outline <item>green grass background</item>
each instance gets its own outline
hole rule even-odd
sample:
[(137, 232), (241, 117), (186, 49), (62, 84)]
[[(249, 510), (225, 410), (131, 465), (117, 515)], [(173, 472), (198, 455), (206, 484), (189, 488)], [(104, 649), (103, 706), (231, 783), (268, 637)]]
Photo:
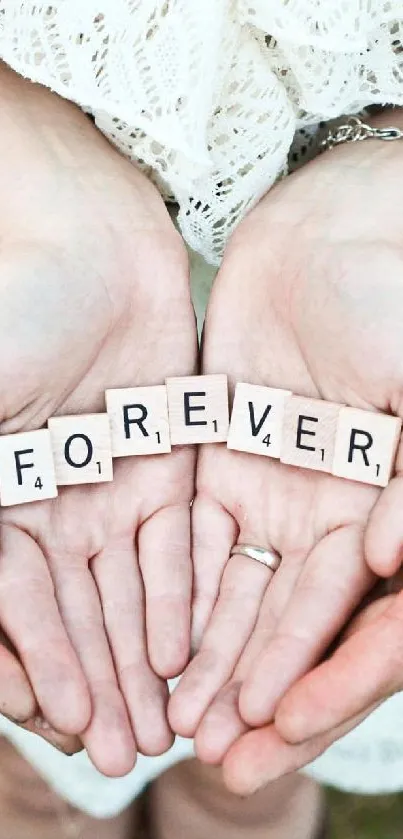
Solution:
[(331, 839), (403, 839), (403, 794), (384, 796), (363, 796), (349, 795), (329, 789), (328, 794), (331, 818)]

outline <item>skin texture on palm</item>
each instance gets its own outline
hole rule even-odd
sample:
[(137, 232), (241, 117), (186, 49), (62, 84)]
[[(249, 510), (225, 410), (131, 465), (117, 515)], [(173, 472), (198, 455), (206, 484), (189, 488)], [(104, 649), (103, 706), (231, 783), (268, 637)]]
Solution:
[[(2, 160), (8, 159), (2, 175), (2, 250), (0, 258), (0, 405), (2, 434), (41, 427), (49, 416), (104, 411), (104, 391), (108, 388), (162, 383), (166, 376), (192, 374), (196, 368), (197, 340), (189, 289), (187, 255), (158, 193), (142, 174), (113, 150), (79, 109), (1, 68), (0, 83), (4, 123)], [(169, 747), (173, 736), (166, 721), (167, 677), (178, 674), (188, 660), (191, 583), (189, 504), (193, 494), (194, 451), (177, 447), (170, 456), (117, 459), (112, 484), (62, 488), (56, 500), (1, 510), (0, 624), (26, 671), (31, 687), (15, 657), (5, 649), (3, 659), (14, 671), (14, 693), (0, 700), (1, 707), (11, 716), (21, 720), (40, 712), (57, 732), (80, 736), (96, 766), (106, 774), (119, 775), (129, 770), (135, 761), (136, 745), (145, 753), (159, 753)]]
[[(193, 641), (198, 651), (169, 702), (169, 719), (174, 730), (187, 737), (196, 734), (197, 755), (207, 762), (220, 762), (231, 744), (246, 728), (238, 712), (239, 690), (253, 658), (267, 648), (264, 690), (260, 690), (259, 724), (264, 722), (289, 684), (312, 667), (375, 581), (364, 559), (363, 538), (365, 523), (379, 493), (377, 489), (344, 481), (322, 473), (310, 472), (286, 466), (272, 459), (231, 451), (223, 447), (204, 447), (199, 454), (196, 497), (192, 514), (194, 576)], [(259, 273), (255, 279), (238, 250), (234, 249), (225, 260), (212, 293), (204, 337), (203, 362), (206, 373), (217, 369), (218, 361), (230, 372), (230, 380), (285, 387), (308, 396), (319, 396), (287, 324), (275, 310), (268, 286)], [(282, 566), (273, 577), (266, 567), (240, 556), (228, 561), (230, 547), (237, 541), (270, 546), (283, 556)]]
[[(307, 699), (315, 677), (308, 676), (294, 689), (293, 712), (297, 716), (297, 697), (305, 685), (304, 728), (292, 723), (284, 693), (317, 663), (375, 581), (374, 573), (392, 573), (400, 560), (401, 479), (399, 473), (385, 492), (327, 476), (295, 470), (278, 463), (223, 449), (214, 453), (206, 449), (200, 454), (193, 518), (195, 577), (194, 633), (200, 648), (171, 701), (169, 717), (174, 730), (196, 734), (196, 749), (203, 761), (224, 763), (227, 780), (233, 791), (248, 791), (271, 778), (274, 764), (279, 775), (303, 765), (364, 716), (382, 696), (390, 693), (391, 668), (396, 675), (396, 657), (391, 646), (384, 680), (371, 661), (369, 638), (351, 649), (351, 673), (367, 655), (368, 693), (360, 698), (356, 681), (350, 680), (332, 718), (319, 726), (317, 710), (334, 666), (333, 691), (341, 670), (339, 657), (318, 671), (316, 701)], [(402, 415), (401, 327), (403, 310), (403, 276), (401, 254), (400, 172), (403, 166), (399, 144), (372, 142), (333, 150), (277, 186), (239, 226), (228, 249), (211, 298), (204, 338), (203, 370), (227, 369), (232, 380), (288, 388), (299, 394)], [(236, 540), (273, 547), (284, 559), (271, 583), (269, 573), (240, 558), (227, 564), (229, 549)], [(296, 753), (280, 734), (299, 739), (320, 736)], [(246, 734), (248, 727), (272, 723), (279, 701), (279, 730), (272, 725)], [(308, 710), (317, 725), (312, 733), (307, 726)], [(383, 121), (396, 122), (389, 114)]]

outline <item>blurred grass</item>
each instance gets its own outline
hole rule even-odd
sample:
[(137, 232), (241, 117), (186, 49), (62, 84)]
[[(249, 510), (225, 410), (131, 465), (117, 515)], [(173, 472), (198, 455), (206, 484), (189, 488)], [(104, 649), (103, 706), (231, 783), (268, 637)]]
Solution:
[(333, 790), (328, 791), (331, 816), (331, 839), (403, 839), (403, 793), (389, 796), (363, 796), (349, 795)]

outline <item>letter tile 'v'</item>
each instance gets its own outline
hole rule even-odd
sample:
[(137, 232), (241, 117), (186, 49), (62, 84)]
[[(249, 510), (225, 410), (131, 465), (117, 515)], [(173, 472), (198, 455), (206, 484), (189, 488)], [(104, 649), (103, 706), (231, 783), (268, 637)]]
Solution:
[(252, 384), (238, 383), (236, 387), (227, 445), (229, 449), (248, 452), (275, 458), (280, 458), (285, 404), (291, 396), (290, 391)]

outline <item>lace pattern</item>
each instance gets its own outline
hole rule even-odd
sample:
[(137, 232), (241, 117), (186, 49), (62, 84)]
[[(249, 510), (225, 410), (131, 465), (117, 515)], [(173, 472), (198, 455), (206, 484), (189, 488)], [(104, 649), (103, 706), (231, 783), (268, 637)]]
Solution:
[[(179, 223), (185, 240), (211, 263), (217, 263), (234, 226), (285, 170), (293, 138), (300, 128), (312, 129), (316, 123), (347, 113), (354, 113), (373, 103), (403, 104), (403, 12), (401, 0), (202, 0), (56, 0), (52, 3), (33, 0), (0, 0), (0, 56), (18, 72), (49, 87), (92, 113), (100, 130), (129, 158), (141, 166), (156, 183), (166, 199), (174, 199), (179, 205)], [(298, 141), (289, 158), (298, 160), (302, 143)]]

